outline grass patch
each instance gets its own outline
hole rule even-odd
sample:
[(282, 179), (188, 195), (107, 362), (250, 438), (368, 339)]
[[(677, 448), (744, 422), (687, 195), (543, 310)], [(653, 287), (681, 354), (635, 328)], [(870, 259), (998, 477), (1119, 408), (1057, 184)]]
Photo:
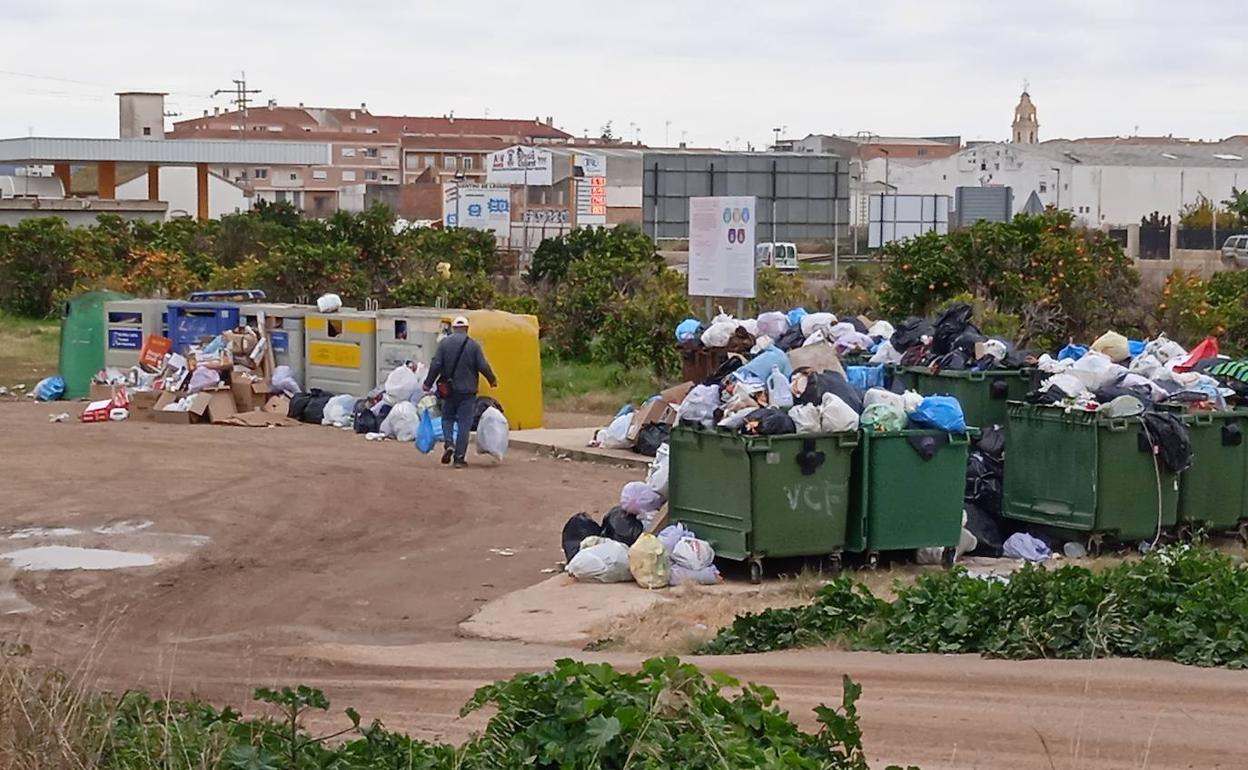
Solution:
[(617, 364), (586, 363), (562, 360), (545, 350), (542, 362), (543, 391), (546, 410), (554, 412), (575, 412), (608, 415), (615, 414), (624, 403), (639, 403), (662, 389), (649, 371), (632, 370)]
[(0, 313), (0, 385), (11, 388), (20, 383), (31, 387), (42, 378), (56, 373), (59, 367), (60, 319), (28, 319)]

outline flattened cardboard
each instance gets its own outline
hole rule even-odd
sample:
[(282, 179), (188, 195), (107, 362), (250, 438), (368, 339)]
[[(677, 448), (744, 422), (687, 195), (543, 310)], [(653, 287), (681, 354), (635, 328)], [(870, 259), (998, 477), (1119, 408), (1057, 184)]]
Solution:
[(289, 415), (290, 400), (286, 395), (271, 395), (264, 404), (262, 411), (266, 413), (284, 416)]
[(628, 440), (632, 441), (636, 439), (642, 427), (648, 424), (661, 423), (673, 426), (677, 423), (678, 417), (676, 408), (687, 396), (694, 386), (694, 382), (688, 382), (664, 390), (659, 394), (659, 398), (637, 410), (635, 413), (627, 435)]
[[(234, 396), (230, 390), (223, 389), (214, 391), (197, 394), (197, 396), (208, 396), (205, 405), (202, 415), (208, 422), (218, 422), (229, 418), (238, 413), (235, 404)], [(192, 412), (198, 406), (193, 401)]]
[(88, 400), (92, 402), (103, 400), (108, 400), (112, 398), (114, 394), (116, 386), (96, 383), (92, 383), (89, 389)]

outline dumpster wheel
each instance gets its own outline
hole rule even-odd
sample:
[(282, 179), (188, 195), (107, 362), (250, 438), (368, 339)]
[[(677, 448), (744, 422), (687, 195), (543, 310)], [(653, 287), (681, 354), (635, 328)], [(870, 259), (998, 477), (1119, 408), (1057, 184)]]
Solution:
[(867, 569), (874, 570), (878, 569), (880, 557), (879, 551), (869, 551), (867, 558)]
[(1090, 534), (1087, 541), (1086, 548), (1088, 554), (1093, 557), (1098, 557), (1101, 555), (1104, 538), (1102, 533)]
[(1248, 521), (1241, 521), (1237, 529), (1236, 533), (1241, 543), (1248, 545)]
[(824, 563), (824, 572), (832, 577), (836, 577), (841, 574), (843, 569), (842, 556), (839, 552), (827, 556)]
[(762, 582), (763, 570), (762, 563), (760, 559), (755, 558), (750, 560), (749, 564), (750, 580), (751, 583), (757, 585)]

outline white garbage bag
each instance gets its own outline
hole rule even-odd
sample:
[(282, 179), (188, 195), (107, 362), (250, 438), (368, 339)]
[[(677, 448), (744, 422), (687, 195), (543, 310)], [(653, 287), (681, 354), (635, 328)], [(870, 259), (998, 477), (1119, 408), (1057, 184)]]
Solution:
[(821, 432), (821, 417), (818, 404), (802, 404), (789, 409), (788, 415), (794, 422), (797, 434), (812, 434)]
[(1126, 373), (1126, 369), (1113, 363), (1108, 356), (1090, 351), (1072, 366), (1069, 373), (1079, 379), (1087, 390), (1094, 392), (1113, 381), (1121, 374)]
[(735, 319), (731, 319), (726, 321), (718, 321), (714, 323), (704, 331), (701, 338), (704, 345), (711, 348), (720, 348), (726, 346), (739, 325)]
[(904, 396), (881, 388), (869, 388), (864, 395), (863, 402), (864, 410), (876, 403), (883, 403), (888, 404), (896, 408), (900, 412), (905, 413), (906, 409), (906, 400)]
[(509, 440), (509, 427), (506, 417), (496, 408), (491, 406), (484, 411), (479, 421), (476, 433), (476, 440), (478, 453), (492, 456), (502, 461), (507, 451)]
[[(417, 372), (405, 365), (401, 365), (390, 372), (384, 384), (384, 397), (385, 403), (392, 406), (401, 402), (409, 401), (414, 393), (421, 390), (423, 383), (423, 377)], [(419, 368), (424, 368), (424, 364), (420, 364)]]
[(356, 400), (355, 396), (345, 394), (335, 396), (328, 401), (323, 411), (322, 424), (340, 427), (350, 424), (352, 417)]
[(708, 542), (695, 538), (689, 538), (678, 541), (674, 546), (670, 557), (673, 566), (680, 566), (690, 570), (700, 570), (712, 564), (715, 557), (715, 552)]
[(713, 385), (700, 385), (693, 388), (680, 405), (678, 414), (681, 421), (696, 422), (709, 431), (714, 427), (714, 411), (721, 406), (721, 392), (719, 386)]
[(820, 408), (820, 420), (822, 432), (831, 433), (858, 431), (859, 415), (839, 397), (832, 393), (824, 393)]
[(886, 320), (880, 320), (871, 325), (868, 330), (868, 336), (890, 340), (895, 332), (894, 326)]
[(332, 293), (327, 293), (318, 298), (317, 305), (319, 312), (324, 313), (330, 313), (335, 312), (341, 308), (343, 304), (339, 295)]
[(658, 448), (656, 456), (649, 466), (645, 483), (660, 496), (666, 499), (668, 492), (670, 457), (670, 451), (669, 444), (663, 443)]
[(831, 313), (823, 312), (807, 314), (801, 319), (800, 326), (803, 336), (809, 337), (818, 329), (824, 330), (825, 334), (829, 334), (833, 325), (837, 324), (838, 318)]
[(608, 583), (626, 582), (631, 579), (629, 560), (629, 547), (615, 540), (609, 540), (580, 550), (566, 565), (565, 571), (578, 581)]
[(670, 586), (689, 585), (713, 585), (723, 582), (720, 574), (716, 566), (712, 564), (698, 570), (692, 570), (673, 564), (671, 568)]
[(606, 429), (600, 433), (601, 447), (608, 449), (630, 449), (635, 442), (628, 439), (628, 434), (633, 419), (632, 414), (628, 413), (616, 417)]
[(271, 382), (271, 386), (275, 392), (280, 392), (290, 395), (301, 392), (300, 386), (295, 378), (291, 367), (284, 365), (275, 367)]
[(912, 390), (908, 390), (903, 393), (904, 410), (907, 415), (913, 414), (919, 407), (922, 403), (924, 396)]
[(626, 483), (621, 491), (619, 507), (627, 513), (638, 515), (658, 511), (664, 503), (663, 497), (644, 482), (635, 481)]
[(767, 336), (773, 339), (778, 339), (784, 335), (788, 330), (789, 326), (789, 322), (786, 314), (778, 312), (768, 312), (760, 315), (757, 320), (758, 329), (760, 334)]
[(390, 411), (380, 425), (379, 431), (382, 435), (394, 438), (403, 442), (411, 442), (415, 440), (420, 421), (420, 415), (416, 405), (409, 401), (405, 401), (395, 405)]
[(1154, 356), (1162, 366), (1173, 360), (1181, 360), (1187, 358), (1188, 352), (1181, 345), (1169, 339), (1164, 333), (1146, 343), (1144, 354)]
[(902, 355), (894, 349), (890, 341), (886, 340), (879, 345), (876, 351), (869, 360), (869, 364), (873, 365), (884, 364), (899, 364), (902, 359)]

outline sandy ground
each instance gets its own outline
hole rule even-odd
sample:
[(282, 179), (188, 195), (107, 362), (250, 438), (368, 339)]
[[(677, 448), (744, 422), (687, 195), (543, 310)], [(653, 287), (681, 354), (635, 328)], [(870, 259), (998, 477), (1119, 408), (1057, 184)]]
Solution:
[[(110, 548), (152, 555), (155, 566), (113, 571), (13, 572), (0, 557), (0, 613), (30, 605), (29, 611), (0, 616), (0, 637), (29, 640), (40, 659), (88, 671), (92, 680), (110, 688), (139, 687), (244, 704), (255, 686), (302, 683), (324, 687), (338, 709), (350, 705), (424, 737), (458, 740), (481, 722), (456, 718), (459, 707), (479, 685), (568, 656), (635, 665), (638, 653), (583, 654), (577, 648), (461, 639), (456, 628), (483, 603), (544, 580), (561, 555), (557, 532), (571, 512), (609, 509), (633, 471), (512, 454), (502, 466), (450, 471), (406, 445), (370, 443), (341, 431), (308, 427), (265, 429), (139, 424), (49, 424), (47, 405), (2, 403), (0, 554), (46, 544)], [(785, 705), (809, 727), (814, 704), (839, 702), (841, 675), (850, 674), (866, 688), (860, 707), (872, 760), (941, 768), (1244, 768), (1240, 733), (1248, 713), (1248, 673), (1197, 669), (1150, 661), (992, 661), (973, 657), (905, 656), (806, 650), (760, 656), (705, 659), (700, 664), (776, 687)]]

